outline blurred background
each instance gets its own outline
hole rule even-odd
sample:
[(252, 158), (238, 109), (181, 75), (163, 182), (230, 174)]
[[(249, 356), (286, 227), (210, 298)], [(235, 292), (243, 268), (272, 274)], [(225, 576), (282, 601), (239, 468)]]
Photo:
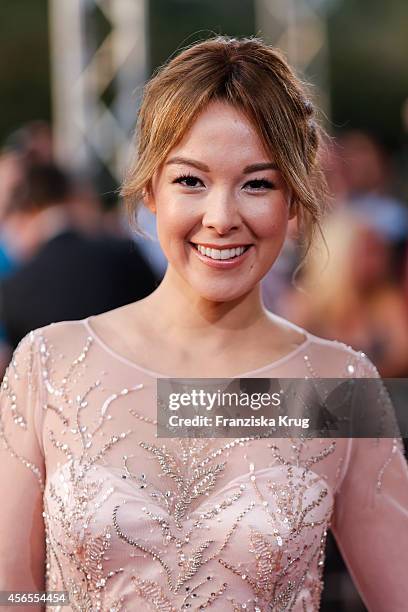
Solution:
[[(149, 239), (138, 237), (129, 228), (118, 197), (118, 188), (131, 152), (130, 143), (144, 81), (165, 60), (182, 47), (213, 34), (258, 35), (283, 50), (302, 78), (312, 83), (312, 94), (322, 110), (321, 119), (330, 136), (323, 162), (332, 194), (331, 210), (324, 222), (326, 246), (321, 239), (301, 269), (296, 223), (292, 224), (280, 259), (262, 282), (265, 306), (321, 336), (346, 342), (369, 355), (384, 377), (408, 377), (408, 39), (408, 2), (402, 0), (210, 0), (2, 0), (0, 10), (0, 66), (1, 82), (0, 147), (0, 369), (2, 374), (16, 344), (30, 330), (53, 321), (82, 318), (142, 298), (155, 288), (164, 274), (166, 263), (155, 238), (154, 219), (143, 209), (139, 221)], [(323, 612), (361, 612), (365, 611), (333, 542), (329, 539)]]

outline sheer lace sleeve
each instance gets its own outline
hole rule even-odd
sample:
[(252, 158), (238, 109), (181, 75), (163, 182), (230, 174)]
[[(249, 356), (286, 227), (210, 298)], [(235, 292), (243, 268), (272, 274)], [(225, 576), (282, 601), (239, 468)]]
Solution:
[[(352, 440), (349, 465), (336, 499), (334, 519), (332, 529), (344, 559), (366, 605), (370, 612), (404, 612), (407, 608), (408, 588), (408, 468), (400, 437), (356, 438)], [(388, 431), (394, 430), (395, 415), (387, 392), (383, 386), (384, 392), (368, 408), (373, 419), (385, 419)], [(363, 357), (361, 376), (378, 379), (378, 373), (370, 361)]]
[[(42, 497), (44, 486), (45, 468), (41, 440), (41, 389), (38, 365), (37, 339), (35, 332), (31, 332), (19, 344), (8, 367), (1, 386), (0, 399), (0, 487), (1, 493), (0, 516), (0, 590), (14, 590), (33, 591), (44, 590), (45, 570), (45, 537), (42, 513)], [(31, 611), (42, 607), (30, 606)]]

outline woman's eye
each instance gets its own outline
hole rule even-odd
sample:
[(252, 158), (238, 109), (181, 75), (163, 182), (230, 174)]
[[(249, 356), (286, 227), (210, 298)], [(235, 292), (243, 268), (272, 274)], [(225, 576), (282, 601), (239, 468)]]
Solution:
[(270, 181), (266, 179), (254, 179), (252, 180), (247, 182), (244, 186), (246, 188), (248, 187), (253, 190), (273, 189), (274, 188), (274, 184)]
[(184, 175), (177, 178), (172, 182), (177, 183), (178, 183), (184, 186), (194, 188), (203, 186), (202, 182), (199, 178), (192, 175)]

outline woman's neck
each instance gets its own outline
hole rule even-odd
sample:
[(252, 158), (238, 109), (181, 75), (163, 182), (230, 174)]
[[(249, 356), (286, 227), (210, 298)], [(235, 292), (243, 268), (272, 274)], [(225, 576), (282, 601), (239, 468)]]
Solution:
[(251, 292), (237, 299), (226, 302), (217, 302), (206, 299), (192, 291), (174, 272), (168, 271), (159, 287), (147, 298), (143, 301), (150, 321), (154, 321), (154, 328), (159, 334), (164, 333), (169, 340), (172, 338), (177, 345), (185, 345), (198, 340), (202, 343), (224, 346), (226, 342), (233, 344), (250, 332), (271, 321), (262, 303), (260, 285), (255, 286)]

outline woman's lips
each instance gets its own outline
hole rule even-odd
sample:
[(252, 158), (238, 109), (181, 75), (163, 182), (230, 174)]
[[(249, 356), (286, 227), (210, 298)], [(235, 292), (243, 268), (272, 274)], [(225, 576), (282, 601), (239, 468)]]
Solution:
[(230, 259), (223, 260), (219, 260), (213, 259), (201, 253), (190, 243), (188, 244), (196, 256), (204, 263), (210, 267), (217, 269), (224, 270), (238, 267), (242, 264), (252, 249), (253, 245), (251, 245), (240, 255)]

